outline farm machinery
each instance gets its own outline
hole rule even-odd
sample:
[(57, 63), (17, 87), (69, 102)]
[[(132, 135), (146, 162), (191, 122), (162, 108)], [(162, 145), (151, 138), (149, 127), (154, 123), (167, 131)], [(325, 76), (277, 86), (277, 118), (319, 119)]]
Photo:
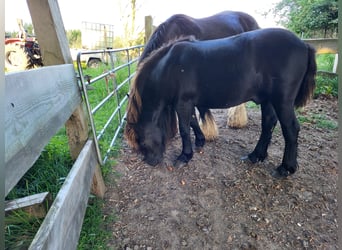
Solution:
[(19, 33), (17, 37), (13, 38), (5, 38), (5, 71), (9, 72), (23, 70), (41, 66), (43, 65), (39, 45), (34, 36), (28, 35), (23, 26), (22, 20), (18, 18)]

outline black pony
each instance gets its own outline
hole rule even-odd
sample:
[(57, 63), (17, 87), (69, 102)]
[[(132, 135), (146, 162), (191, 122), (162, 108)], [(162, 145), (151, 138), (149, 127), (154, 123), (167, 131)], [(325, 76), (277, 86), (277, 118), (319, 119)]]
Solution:
[[(316, 63), (315, 58), (315, 50), (292, 33), (283, 29), (261, 29), (244, 33), (231, 37), (214, 40), (198, 41), (188, 37), (162, 47), (145, 60), (139, 67), (131, 91), (127, 112), (127, 122), (124, 133), (130, 145), (139, 150), (144, 156), (144, 160), (151, 165), (155, 165), (162, 161), (166, 143), (170, 135), (175, 129), (164, 112), (166, 108), (177, 113), (180, 133), (182, 140), (182, 153), (178, 156), (175, 166), (181, 166), (187, 163), (192, 157), (193, 153), (190, 135), (190, 126), (194, 124), (193, 111), (195, 106), (200, 109), (219, 108), (227, 108), (251, 100), (261, 105), (262, 119), (262, 131), (258, 142), (254, 150), (247, 157), (252, 162), (263, 161), (267, 155), (267, 149), (271, 139), (274, 127), (279, 119), (285, 141), (285, 148), (282, 163), (277, 169), (277, 175), (286, 176), (295, 172), (297, 168), (297, 140), (300, 127), (295, 114), (295, 107), (304, 106), (312, 96), (315, 86)], [(201, 148), (204, 144), (203, 134), (200, 129), (195, 129), (196, 145)]]
[[(236, 11), (225, 11), (203, 18), (195, 18), (182, 14), (173, 15), (157, 27), (153, 33), (145, 46), (145, 48), (139, 60), (139, 64), (153, 51), (170, 42), (178, 38), (192, 35), (198, 40), (208, 40), (222, 38), (257, 29), (260, 29), (255, 19), (247, 13)], [(216, 123), (209, 109), (199, 110), (202, 125), (201, 128), (207, 140), (211, 140), (217, 137), (217, 130)], [(171, 121), (176, 122), (176, 118), (169, 114)], [(167, 109), (165, 112), (169, 112)]]

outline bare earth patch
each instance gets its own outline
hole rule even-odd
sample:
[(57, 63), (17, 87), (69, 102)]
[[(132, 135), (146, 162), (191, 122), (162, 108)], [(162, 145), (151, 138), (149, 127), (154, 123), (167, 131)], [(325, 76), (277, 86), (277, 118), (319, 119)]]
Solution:
[(219, 138), (215, 141), (206, 143), (202, 153), (195, 153), (191, 162), (185, 168), (175, 169), (170, 164), (181, 151), (181, 142), (178, 135), (168, 144), (165, 156), (165, 163), (157, 167), (152, 167), (142, 162), (141, 156), (133, 152), (128, 146), (124, 145), (113, 174), (106, 194), (104, 212), (108, 215), (115, 213), (118, 218), (114, 224), (108, 226), (107, 230), (112, 231), (112, 237), (108, 243), (108, 249), (287, 249), (337, 249), (337, 189), (338, 167), (337, 160), (338, 130), (320, 127), (316, 117), (322, 117), (329, 122), (337, 125), (337, 100), (321, 98), (313, 100), (300, 114), (309, 118), (301, 125), (298, 154), (299, 169), (294, 175), (282, 180), (272, 178), (271, 173), (281, 162), (284, 144), (279, 123), (276, 128), (268, 152), (269, 156), (264, 162), (252, 165), (240, 161), (240, 157), (249, 153), (254, 149), (261, 129), (259, 108), (248, 109), (248, 124), (246, 128), (236, 130), (226, 127), (226, 110), (217, 110), (213, 112), (219, 128)]

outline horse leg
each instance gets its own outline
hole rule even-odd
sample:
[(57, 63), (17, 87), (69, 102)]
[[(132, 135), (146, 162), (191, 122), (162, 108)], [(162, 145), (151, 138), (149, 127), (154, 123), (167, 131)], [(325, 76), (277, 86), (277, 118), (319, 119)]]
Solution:
[(281, 126), (283, 135), (285, 142), (285, 148), (282, 162), (280, 166), (279, 165), (274, 174), (275, 177), (285, 177), (296, 172), (298, 166), (297, 161), (298, 133), (299, 135), (300, 126), (297, 119), (295, 115), (294, 108), (287, 104), (280, 107), (275, 107), (276, 112), (278, 116)]
[(194, 106), (187, 103), (181, 102), (176, 107), (176, 111), (178, 116), (179, 128), (180, 135), (182, 139), (182, 152), (177, 158), (175, 165), (175, 167), (182, 167), (186, 165), (191, 159), (193, 157), (193, 153), (190, 135), (190, 124), (192, 119), (194, 119), (192, 115), (194, 111)]
[(267, 150), (272, 137), (272, 134), (277, 122), (277, 117), (271, 103), (267, 102), (268, 103), (262, 103), (261, 105), (262, 121), (262, 131), (258, 142), (255, 148), (252, 153), (250, 153), (247, 157), (243, 157), (242, 160), (248, 159), (253, 163), (255, 163), (259, 161), (263, 161), (267, 156)]
[(194, 107), (190, 122), (190, 125), (194, 132), (195, 136), (195, 143), (196, 149), (197, 151), (201, 151), (205, 143), (205, 137), (199, 125), (195, 112), (195, 108)]

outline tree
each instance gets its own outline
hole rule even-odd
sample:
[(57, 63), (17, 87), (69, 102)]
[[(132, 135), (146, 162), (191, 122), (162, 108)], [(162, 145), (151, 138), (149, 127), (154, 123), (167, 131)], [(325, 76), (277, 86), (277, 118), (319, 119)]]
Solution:
[(67, 36), (70, 48), (81, 48), (82, 46), (81, 35), (81, 31), (79, 30), (68, 30), (67, 32)]
[(119, 7), (120, 9), (122, 26), (124, 27), (124, 30), (121, 38), (116, 38), (115, 45), (116, 47), (120, 45), (124, 47), (131, 46), (143, 43), (143, 39), (141, 39), (142, 35), (141, 37), (142, 32), (141, 27), (137, 27), (137, 24), (136, 15), (142, 5), (142, 3), (138, 4), (138, 0), (120, 0), (119, 3)]
[(27, 34), (32, 35), (34, 35), (34, 31), (33, 24), (31, 23), (25, 23), (24, 26), (24, 28)]
[(277, 19), (277, 23), (282, 25), (305, 38), (317, 36), (320, 37), (331, 37), (337, 35), (338, 27), (338, 4), (337, 0), (281, 0), (278, 4), (265, 15), (272, 13)]

